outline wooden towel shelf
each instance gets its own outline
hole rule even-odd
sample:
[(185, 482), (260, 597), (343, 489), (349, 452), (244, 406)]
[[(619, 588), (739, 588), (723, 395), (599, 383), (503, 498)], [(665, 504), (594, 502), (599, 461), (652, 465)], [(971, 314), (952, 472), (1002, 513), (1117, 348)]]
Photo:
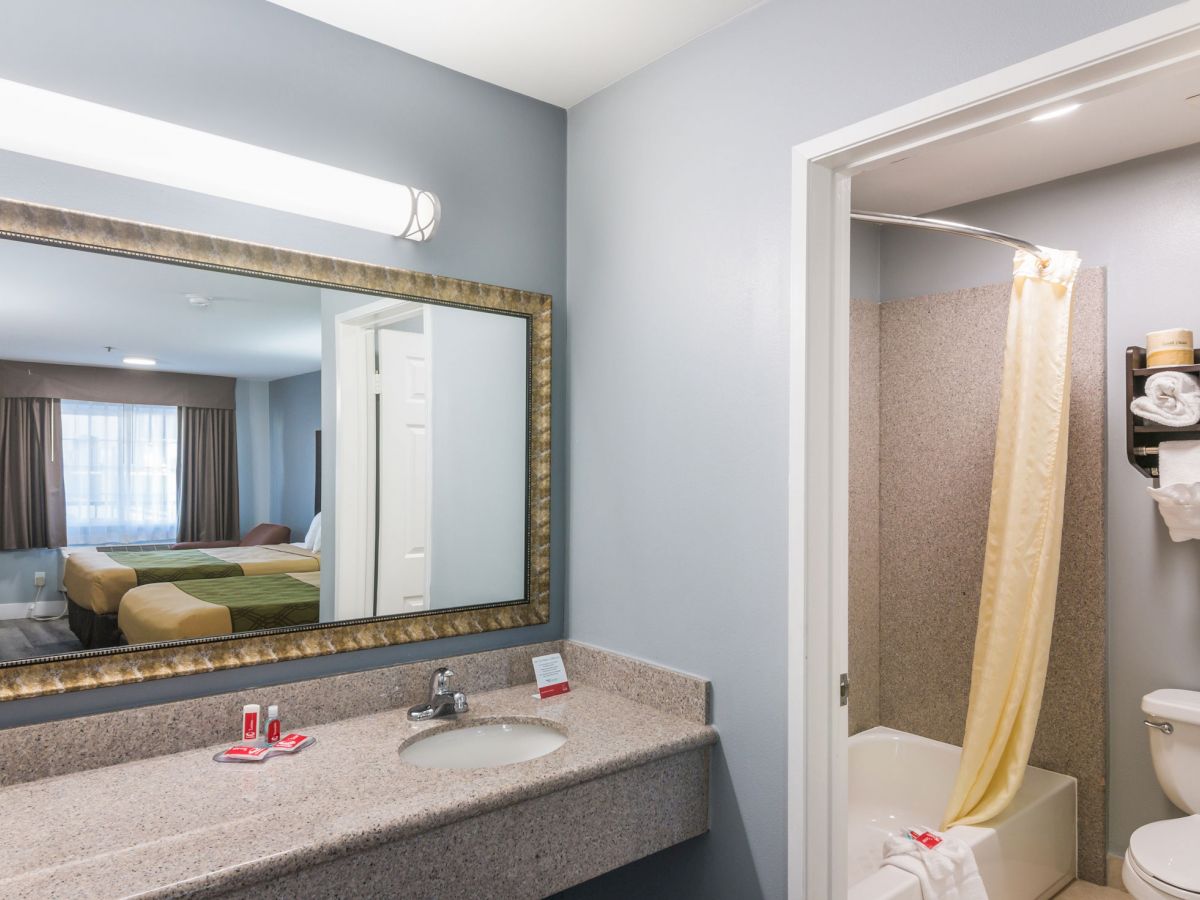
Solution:
[(1133, 399), (1144, 395), (1146, 380), (1151, 375), (1165, 371), (1173, 371), (1200, 374), (1200, 350), (1194, 351), (1193, 365), (1160, 366), (1152, 368), (1146, 367), (1146, 349), (1139, 346), (1129, 346), (1126, 351), (1126, 407), (1127, 456), (1131, 465), (1148, 478), (1158, 478), (1157, 460), (1160, 443), (1164, 441), (1200, 439), (1200, 424), (1180, 427), (1168, 426), (1148, 421), (1133, 414), (1130, 408)]

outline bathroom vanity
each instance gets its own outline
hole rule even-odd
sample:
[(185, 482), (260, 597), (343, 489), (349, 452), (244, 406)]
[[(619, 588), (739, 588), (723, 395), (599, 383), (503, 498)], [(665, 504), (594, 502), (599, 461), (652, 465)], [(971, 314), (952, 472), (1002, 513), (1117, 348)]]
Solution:
[[(18, 400), (23, 419), (52, 436), (30, 451), (29, 497), (59, 497), (59, 464), (104, 404), (155, 409), (157, 435), (183, 434), (176, 421), (192, 422), (184, 450), (157, 438), (152, 452), (225, 463), (227, 478), (199, 479), (205, 465), (160, 465), (161, 497), (185, 496), (182, 486), (206, 485), (185, 515), (163, 514), (162, 547), (142, 535), (98, 533), (31, 540), (31, 553), (69, 544), (53, 608), (39, 614), (38, 646), (1, 641), (0, 702), (40, 699), (45, 714), (62, 715), (50, 697), (149, 681), (553, 623), (550, 566), (552, 300), (545, 295), (0, 199), (0, 258), (21, 262), (48, 293), (61, 272), (75, 271), (126, 328), (173, 308), (178, 325), (153, 335), (184, 335), (194, 357), (207, 326), (218, 350), (243, 337), (238, 365), (212, 362), (211, 372), (125, 373), (56, 348), (51, 364), (0, 360), (0, 397)], [(549, 895), (708, 830), (709, 683), (568, 641), (553, 641), (0, 730), (0, 811), (15, 840), (0, 864), (0, 896), (7, 898), (98, 897), (536, 897)], [(299, 498), (306, 534), (292, 525), (224, 523), (195, 539), (201, 520), (237, 510), (237, 428), (282, 434), (277, 450), (309, 448), (312, 459), (286, 467), (308, 480), (280, 486), (280, 497)], [(257, 707), (281, 713), (282, 730), (316, 738), (297, 752), (256, 762), (215, 760), (243, 735), (239, 712)], [(297, 375), (246, 381), (269, 354), (259, 342), (289, 328), (312, 339)], [(561, 653), (572, 690), (542, 700), (534, 686), (533, 657)], [(274, 329), (237, 318), (239, 309), (279, 311)], [(216, 422), (225, 439), (210, 448), (202, 420)], [(237, 684), (289, 678), (262, 671)], [(115, 297), (137, 303), (118, 315)], [(130, 395), (133, 382), (156, 396)], [(172, 394), (182, 376), (189, 396)], [(163, 360), (181, 356), (163, 344)]]
[[(535, 897), (548, 895), (708, 830), (709, 751), (717, 736), (708, 723), (708, 682), (565, 640), (315, 680), (253, 692), (279, 701), (287, 729), (315, 736), (315, 744), (299, 753), (256, 763), (217, 764), (213, 754), (235, 742), (244, 693), (0, 731), (0, 758), (5, 760), (0, 801), (8, 827), (39, 838), (12, 848), (0, 880), (0, 895), (11, 898), (64, 896), (145, 897)], [(421, 767), (402, 760), (400, 750), (431, 734), (503, 723), (537, 724), (566, 738), (556, 750), (522, 762), (478, 768)], [(468, 713), (423, 722), (410, 722), (405, 709), (424, 692), (430, 670), (445, 662), (471, 694)], [(571, 692), (541, 700), (532, 681), (531, 656), (562, 652), (571, 681)]]

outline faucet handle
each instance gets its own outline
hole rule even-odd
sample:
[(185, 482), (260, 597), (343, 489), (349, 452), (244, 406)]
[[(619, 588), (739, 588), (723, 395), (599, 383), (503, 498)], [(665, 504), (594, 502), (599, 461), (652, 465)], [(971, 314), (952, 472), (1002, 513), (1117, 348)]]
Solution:
[(435, 670), (431, 679), (430, 690), (431, 696), (441, 694), (450, 693), (449, 683), (449, 679), (453, 677), (455, 673), (450, 669), (446, 667), (442, 667)]

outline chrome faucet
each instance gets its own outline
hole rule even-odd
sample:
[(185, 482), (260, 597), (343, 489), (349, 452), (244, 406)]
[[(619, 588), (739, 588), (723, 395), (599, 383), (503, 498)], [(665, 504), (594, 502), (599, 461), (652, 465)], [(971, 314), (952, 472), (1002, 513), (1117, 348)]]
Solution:
[(466, 712), (468, 705), (465, 693), (460, 690), (450, 690), (449, 679), (455, 675), (449, 668), (442, 667), (435, 670), (431, 676), (429, 702), (416, 705), (409, 709), (408, 716), (410, 720), (422, 720)]

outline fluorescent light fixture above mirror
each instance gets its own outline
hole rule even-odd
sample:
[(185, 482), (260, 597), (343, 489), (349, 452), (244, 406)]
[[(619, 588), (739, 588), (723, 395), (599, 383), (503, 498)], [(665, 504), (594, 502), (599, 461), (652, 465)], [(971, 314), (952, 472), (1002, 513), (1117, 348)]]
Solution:
[(122, 361), (125, 365), (151, 367), (157, 365), (157, 360), (147, 357), (125, 356)]
[(0, 149), (370, 230), (423, 242), (432, 236), (440, 218), (440, 202), (433, 193), (141, 115), (0, 78)]

